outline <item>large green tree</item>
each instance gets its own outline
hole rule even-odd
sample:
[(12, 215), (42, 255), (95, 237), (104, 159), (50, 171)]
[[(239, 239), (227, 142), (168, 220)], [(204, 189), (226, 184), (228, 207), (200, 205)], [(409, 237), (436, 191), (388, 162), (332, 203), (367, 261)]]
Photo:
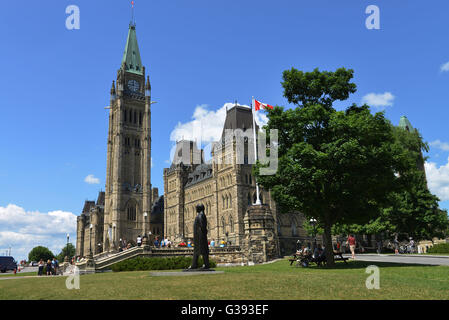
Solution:
[(72, 243), (68, 243), (68, 245), (64, 246), (61, 251), (58, 255), (57, 257), (58, 261), (63, 262), (66, 256), (70, 259), (75, 256), (76, 250), (73, 244)]
[(345, 100), (356, 91), (356, 85), (351, 82), (353, 71), (341, 68), (334, 72), (320, 71), (316, 69), (312, 72), (303, 72), (293, 68), (283, 72), (284, 96), (297, 107), (293, 109), (278, 107), (268, 111), (268, 120), (267, 129), (279, 129), (278, 152), (278, 170), (275, 175), (259, 175), (261, 164), (254, 165), (254, 172), (259, 182), (266, 188), (271, 189), (275, 199), (283, 212), (295, 210), (302, 212), (307, 218), (315, 218), (324, 231), (326, 251), (326, 259), (329, 266), (334, 264), (332, 245), (331, 230), (334, 224), (365, 223), (376, 216), (388, 201), (387, 195), (394, 190), (400, 190), (404, 176), (396, 173), (407, 172), (412, 163), (402, 147), (394, 138), (391, 124), (382, 113), (371, 114), (369, 107), (352, 105), (344, 111), (337, 111), (333, 104), (338, 100)]
[(30, 262), (33, 261), (40, 261), (41, 259), (45, 261), (53, 259), (55, 257), (53, 253), (46, 247), (40, 246), (36, 246), (38, 247), (35, 247), (29, 252), (28, 259)]
[(435, 237), (444, 237), (447, 233), (449, 223), (447, 211), (439, 209), (439, 199), (429, 191), (426, 181), (422, 151), (428, 151), (428, 146), (423, 140), (419, 132), (414, 130), (410, 132), (396, 126), (393, 130), (395, 138), (405, 149), (410, 159), (416, 163), (416, 166), (410, 166), (408, 173), (403, 173), (404, 177), (404, 187), (401, 191), (389, 193), (390, 205), (380, 210), (379, 215), (368, 223), (361, 225), (354, 224), (350, 225), (340, 225), (337, 232), (350, 232), (362, 234), (374, 234), (385, 233), (391, 237), (395, 234), (402, 234), (413, 238), (417, 241), (426, 239), (430, 240)]

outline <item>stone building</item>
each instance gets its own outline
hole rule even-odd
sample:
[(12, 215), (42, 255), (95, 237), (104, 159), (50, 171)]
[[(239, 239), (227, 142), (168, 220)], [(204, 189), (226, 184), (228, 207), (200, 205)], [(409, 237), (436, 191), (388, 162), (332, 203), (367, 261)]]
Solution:
[[(118, 250), (120, 239), (135, 240), (140, 235), (166, 237), (175, 243), (193, 238), (193, 222), (196, 215), (195, 204), (204, 203), (209, 224), (209, 239), (228, 241), (231, 245), (241, 246), (245, 239), (245, 227), (244, 220), (248, 207), (256, 201), (256, 187), (250, 160), (255, 157), (251, 146), (253, 122), (252, 113), (249, 108), (237, 105), (228, 110), (220, 143), (216, 143), (212, 152), (212, 161), (205, 163), (204, 158), (204, 151), (197, 148), (195, 142), (182, 140), (177, 143), (176, 156), (171, 167), (164, 170), (164, 194), (159, 197), (158, 190), (151, 186), (151, 84), (141, 60), (137, 39), (135, 24), (130, 24), (125, 49), (116, 80), (112, 82), (110, 93), (109, 122), (107, 144), (107, 170), (105, 191), (101, 193), (97, 201), (86, 201), (82, 213), (77, 222), (77, 240), (76, 253), (80, 256), (95, 255), (105, 251), (112, 252)], [(308, 237), (302, 227), (303, 217), (299, 214), (286, 214), (280, 215), (270, 193), (261, 189), (259, 197), (273, 215), (276, 239), (280, 241), (281, 253), (293, 251), (297, 240)], [(236, 139), (229, 139), (226, 134), (227, 130), (240, 130), (245, 143), (240, 153), (236, 151)]]
[[(206, 163), (204, 159), (204, 151), (198, 149), (195, 142), (184, 140), (177, 142), (175, 154), (172, 165), (164, 170), (164, 232), (166, 237), (175, 243), (188, 240), (193, 238), (193, 224), (196, 213), (195, 206), (200, 203), (204, 204), (206, 215), (208, 219), (208, 238), (218, 241), (225, 241), (232, 245), (239, 246), (243, 244), (245, 235), (245, 226), (244, 221), (247, 210), (256, 200), (256, 183), (252, 171), (252, 165), (250, 159), (254, 159), (253, 142), (253, 117), (251, 109), (243, 106), (236, 105), (227, 112), (222, 135), (219, 143), (215, 143), (212, 149), (211, 160)], [(304, 216), (298, 213), (280, 214), (269, 191), (261, 189), (259, 196), (262, 203), (268, 205), (272, 212), (275, 225), (276, 236), (279, 240), (281, 253), (290, 253), (294, 251), (297, 240), (303, 240), (307, 238), (307, 234), (303, 228)], [(230, 131), (234, 132), (239, 131), (243, 139), (243, 146), (240, 153), (237, 146), (238, 134), (230, 137), (225, 134)]]
[(104, 210), (105, 192), (100, 191), (98, 196), (97, 201), (92, 201), (86, 200), (81, 215), (77, 217), (77, 231), (76, 254), (78, 256), (82, 256), (87, 255), (91, 250), (93, 254), (102, 250), (102, 247), (97, 245), (102, 243), (103, 236)]
[[(109, 121), (107, 144), (107, 169), (105, 190), (102, 201), (94, 206), (91, 202), (87, 202), (81, 216), (78, 220), (78, 229), (77, 254), (83, 256), (87, 255), (89, 249), (85, 244), (91, 233), (96, 245), (92, 250), (94, 254), (104, 251), (113, 251), (118, 249), (119, 239), (135, 240), (140, 235), (148, 235), (150, 227), (151, 210), (153, 206), (153, 192), (151, 182), (151, 92), (150, 78), (146, 75), (141, 59), (137, 40), (135, 24), (130, 23), (127, 40), (120, 68), (117, 72), (117, 78), (112, 83), (110, 94)], [(97, 214), (92, 213), (92, 208), (96, 210)]]

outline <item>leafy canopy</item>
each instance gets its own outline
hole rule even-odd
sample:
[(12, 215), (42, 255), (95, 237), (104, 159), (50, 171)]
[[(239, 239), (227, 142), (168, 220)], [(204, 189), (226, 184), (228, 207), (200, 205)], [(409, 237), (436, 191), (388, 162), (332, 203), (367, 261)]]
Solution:
[(33, 261), (40, 261), (41, 259), (45, 261), (50, 260), (51, 260), (55, 257), (53, 253), (46, 247), (40, 246), (36, 246), (38, 247), (35, 247), (29, 252), (28, 259), (30, 262)]
[[(379, 209), (388, 203), (388, 193), (400, 189), (403, 176), (396, 173), (406, 172), (414, 163), (407, 155), (404, 148), (394, 138), (391, 124), (382, 113), (371, 114), (369, 106), (352, 105), (344, 111), (336, 111), (332, 104), (337, 100), (344, 100), (356, 91), (356, 85), (351, 82), (353, 71), (341, 68), (333, 72), (315, 70), (311, 72), (302, 72), (293, 68), (283, 72), (284, 96), (292, 103), (298, 106), (294, 109), (285, 109), (277, 106), (272, 110), (268, 110), (268, 120), (267, 129), (278, 129), (279, 133), (278, 153), (279, 157), (277, 174), (270, 176), (259, 176), (260, 164), (254, 165), (254, 172), (259, 182), (266, 188), (271, 189), (274, 197), (283, 212), (300, 211), (308, 218), (315, 218), (324, 229), (327, 247), (331, 247), (331, 228), (336, 223), (365, 223), (379, 214)], [(333, 257), (329, 252), (328, 263), (333, 264)]]

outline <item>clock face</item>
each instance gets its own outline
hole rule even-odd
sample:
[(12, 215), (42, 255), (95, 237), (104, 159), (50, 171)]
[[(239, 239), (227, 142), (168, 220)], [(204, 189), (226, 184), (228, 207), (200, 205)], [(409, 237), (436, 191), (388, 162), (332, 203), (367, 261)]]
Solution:
[(140, 86), (139, 84), (140, 83), (135, 80), (129, 80), (128, 82), (128, 86), (129, 90), (133, 91), (131, 92), (136, 92), (138, 91)]

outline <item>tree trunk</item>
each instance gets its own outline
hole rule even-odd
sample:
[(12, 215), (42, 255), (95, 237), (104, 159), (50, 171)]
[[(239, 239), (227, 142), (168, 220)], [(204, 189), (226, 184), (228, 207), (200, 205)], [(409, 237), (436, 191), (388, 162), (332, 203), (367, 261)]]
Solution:
[(324, 224), (324, 228), (325, 248), (326, 260), (327, 266), (331, 267), (335, 265), (334, 258), (332, 240), (331, 227), (331, 223), (326, 219), (325, 218)]

